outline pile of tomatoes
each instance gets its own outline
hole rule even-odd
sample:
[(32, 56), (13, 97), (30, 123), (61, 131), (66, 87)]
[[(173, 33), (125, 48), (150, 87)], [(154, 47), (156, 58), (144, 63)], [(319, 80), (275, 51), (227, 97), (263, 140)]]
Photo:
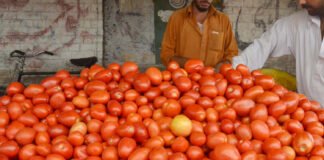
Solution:
[(30, 159), (34, 160), (89, 159), (94, 160), (98, 159), (111, 160), (119, 159), (142, 160), (150, 159), (155, 160), (184, 160), (188, 159), (199, 160), (295, 160), (302, 160), (306, 159), (319, 160), (324, 160), (324, 112), (319, 103), (309, 100), (303, 95), (289, 91), (285, 88), (275, 83), (273, 78), (256, 70), (251, 73), (245, 65), (239, 65), (234, 70), (230, 64), (223, 64), (217, 74), (212, 67), (206, 67), (200, 60), (188, 60), (182, 69), (177, 62), (170, 62), (164, 71), (154, 67), (147, 68), (144, 72), (140, 72), (138, 65), (132, 62), (126, 62), (120, 65), (116, 63), (109, 64), (106, 68), (98, 65), (83, 69), (79, 76), (74, 76), (65, 70), (60, 70), (54, 75), (43, 79), (41, 83), (27, 86), (17, 82), (13, 82), (7, 87), (6, 94), (0, 98), (0, 159)]

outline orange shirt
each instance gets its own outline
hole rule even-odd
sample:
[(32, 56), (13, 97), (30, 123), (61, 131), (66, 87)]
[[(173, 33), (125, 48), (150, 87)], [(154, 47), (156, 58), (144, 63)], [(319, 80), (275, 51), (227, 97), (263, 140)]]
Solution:
[(232, 57), (238, 55), (238, 49), (237, 45), (232, 29), (229, 19), (226, 15), (218, 11), (212, 6), (209, 11), (206, 19), (203, 25), (203, 32), (201, 32), (192, 11), (192, 5), (174, 12), (171, 16), (168, 23), (162, 42), (161, 57), (162, 62), (166, 65), (170, 61), (173, 56), (178, 56), (189, 59), (200, 59), (204, 61), (205, 65), (215, 67), (218, 63), (227, 61), (232, 62)]

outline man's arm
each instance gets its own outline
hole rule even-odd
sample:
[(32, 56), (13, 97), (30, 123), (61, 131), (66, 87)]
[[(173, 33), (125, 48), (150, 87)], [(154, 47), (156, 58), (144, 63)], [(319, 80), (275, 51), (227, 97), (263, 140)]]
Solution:
[(275, 57), (279, 57), (285, 55), (287, 55), (291, 53), (290, 49), (290, 37), (292, 33), (290, 28), (289, 26), (289, 22), (286, 18), (278, 20), (271, 29), (266, 32), (258, 39), (254, 40), (254, 42), (243, 51), (239, 56), (233, 57), (233, 67), (235, 67), (239, 64), (244, 64), (248, 66), (251, 70), (262, 68), (264, 64), (269, 56)]
[(170, 60), (172, 60), (173, 56), (175, 55), (176, 37), (176, 28), (175, 24), (176, 22), (173, 15), (170, 16), (166, 29), (164, 33), (162, 42), (161, 51), (160, 57), (164, 65), (167, 65)]

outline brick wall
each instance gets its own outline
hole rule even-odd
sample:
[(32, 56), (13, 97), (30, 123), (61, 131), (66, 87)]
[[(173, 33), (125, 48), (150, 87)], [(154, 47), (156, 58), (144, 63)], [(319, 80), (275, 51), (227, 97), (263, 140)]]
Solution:
[(0, 0), (0, 71), (12, 73), (15, 61), (9, 57), (9, 53), (16, 49), (24, 51), (29, 55), (46, 50), (53, 52), (55, 56), (41, 56), (31, 59), (26, 59), (25, 71), (54, 71), (63, 68), (71, 70), (79, 70), (71, 64), (68, 59), (95, 56), (99, 58), (100, 64), (102, 59), (102, 39), (103, 35), (102, 18), (102, 0)]

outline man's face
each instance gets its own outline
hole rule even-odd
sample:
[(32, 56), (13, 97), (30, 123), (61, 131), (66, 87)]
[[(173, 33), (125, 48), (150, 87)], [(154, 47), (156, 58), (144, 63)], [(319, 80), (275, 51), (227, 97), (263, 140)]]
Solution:
[(209, 7), (210, 9), (211, 3), (213, 0), (193, 0), (193, 2), (196, 8), (201, 12), (203, 12), (208, 11)]
[(320, 17), (324, 16), (324, 0), (299, 0), (299, 4), (300, 4), (302, 8), (307, 9), (308, 13), (313, 16), (322, 16)]

